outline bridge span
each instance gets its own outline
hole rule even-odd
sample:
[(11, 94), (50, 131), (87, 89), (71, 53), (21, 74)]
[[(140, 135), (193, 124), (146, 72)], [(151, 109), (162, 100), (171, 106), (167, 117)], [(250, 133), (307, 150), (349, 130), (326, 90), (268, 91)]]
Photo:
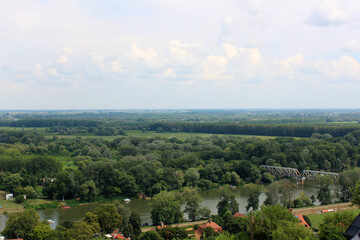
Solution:
[(274, 174), (272, 175), (285, 176), (291, 176), (301, 178), (311, 178), (313, 179), (320, 176), (324, 176), (326, 175), (330, 176), (333, 180), (338, 180), (339, 176), (339, 174), (338, 173), (328, 172), (318, 171), (308, 170), (304, 170), (300, 173), (298, 169), (294, 168), (290, 168), (284, 167), (274, 166), (262, 165), (259, 167), (264, 169), (268, 172)]

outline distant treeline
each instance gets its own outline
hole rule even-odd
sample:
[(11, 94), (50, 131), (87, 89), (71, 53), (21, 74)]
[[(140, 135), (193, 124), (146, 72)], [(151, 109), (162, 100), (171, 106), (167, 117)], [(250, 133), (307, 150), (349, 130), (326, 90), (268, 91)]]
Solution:
[(0, 121), (0, 126), (17, 127), (49, 127), (56, 126), (75, 127), (97, 127), (101, 125), (103, 123), (100, 121), (95, 120), (73, 119), (22, 119), (16, 121), (12, 120), (6, 121)]
[(329, 134), (334, 137), (343, 137), (349, 133), (360, 129), (360, 127), (352, 126), (327, 126), (307, 125), (295, 124), (279, 125), (257, 124), (249, 124), (227, 123), (197, 123), (175, 122), (161, 122), (150, 124), (149, 127), (150, 131), (166, 131), (193, 132), (202, 133), (225, 134), (257, 135), (272, 136), (308, 137), (315, 133), (324, 134)]

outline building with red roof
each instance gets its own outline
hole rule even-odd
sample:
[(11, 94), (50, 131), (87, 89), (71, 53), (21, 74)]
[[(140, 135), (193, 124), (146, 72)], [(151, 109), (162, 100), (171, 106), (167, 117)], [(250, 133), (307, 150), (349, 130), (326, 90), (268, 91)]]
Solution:
[(198, 228), (195, 232), (195, 239), (200, 240), (202, 236), (202, 230), (207, 227), (209, 227), (213, 228), (215, 232), (220, 233), (222, 232), (222, 227), (221, 227), (217, 224), (211, 220), (208, 221), (208, 222), (198, 227)]
[(238, 212), (236, 212), (233, 216), (234, 218), (238, 218), (241, 217), (239, 218), (247, 217), (247, 216)]

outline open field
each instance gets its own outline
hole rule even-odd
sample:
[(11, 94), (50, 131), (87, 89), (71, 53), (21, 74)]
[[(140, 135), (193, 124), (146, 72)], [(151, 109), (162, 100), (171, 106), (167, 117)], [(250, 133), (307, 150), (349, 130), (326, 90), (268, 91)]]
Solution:
[[(318, 214), (313, 214), (307, 215), (309, 218), (312, 224), (312, 228), (319, 229), (320, 224), (324, 218), (324, 217), (329, 215), (333, 215), (335, 212), (330, 212), (326, 213)], [(352, 209), (348, 210), (344, 210), (346, 211), (350, 211), (356, 214), (355, 215), (355, 216), (359, 214), (360, 213), (360, 209)]]

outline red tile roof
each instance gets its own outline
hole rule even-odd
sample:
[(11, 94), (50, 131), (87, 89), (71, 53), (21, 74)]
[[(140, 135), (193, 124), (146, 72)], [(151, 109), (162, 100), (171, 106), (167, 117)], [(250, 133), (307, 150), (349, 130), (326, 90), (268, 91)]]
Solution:
[(243, 217), (247, 217), (247, 216), (238, 212), (236, 212), (233, 216), (234, 218)]

